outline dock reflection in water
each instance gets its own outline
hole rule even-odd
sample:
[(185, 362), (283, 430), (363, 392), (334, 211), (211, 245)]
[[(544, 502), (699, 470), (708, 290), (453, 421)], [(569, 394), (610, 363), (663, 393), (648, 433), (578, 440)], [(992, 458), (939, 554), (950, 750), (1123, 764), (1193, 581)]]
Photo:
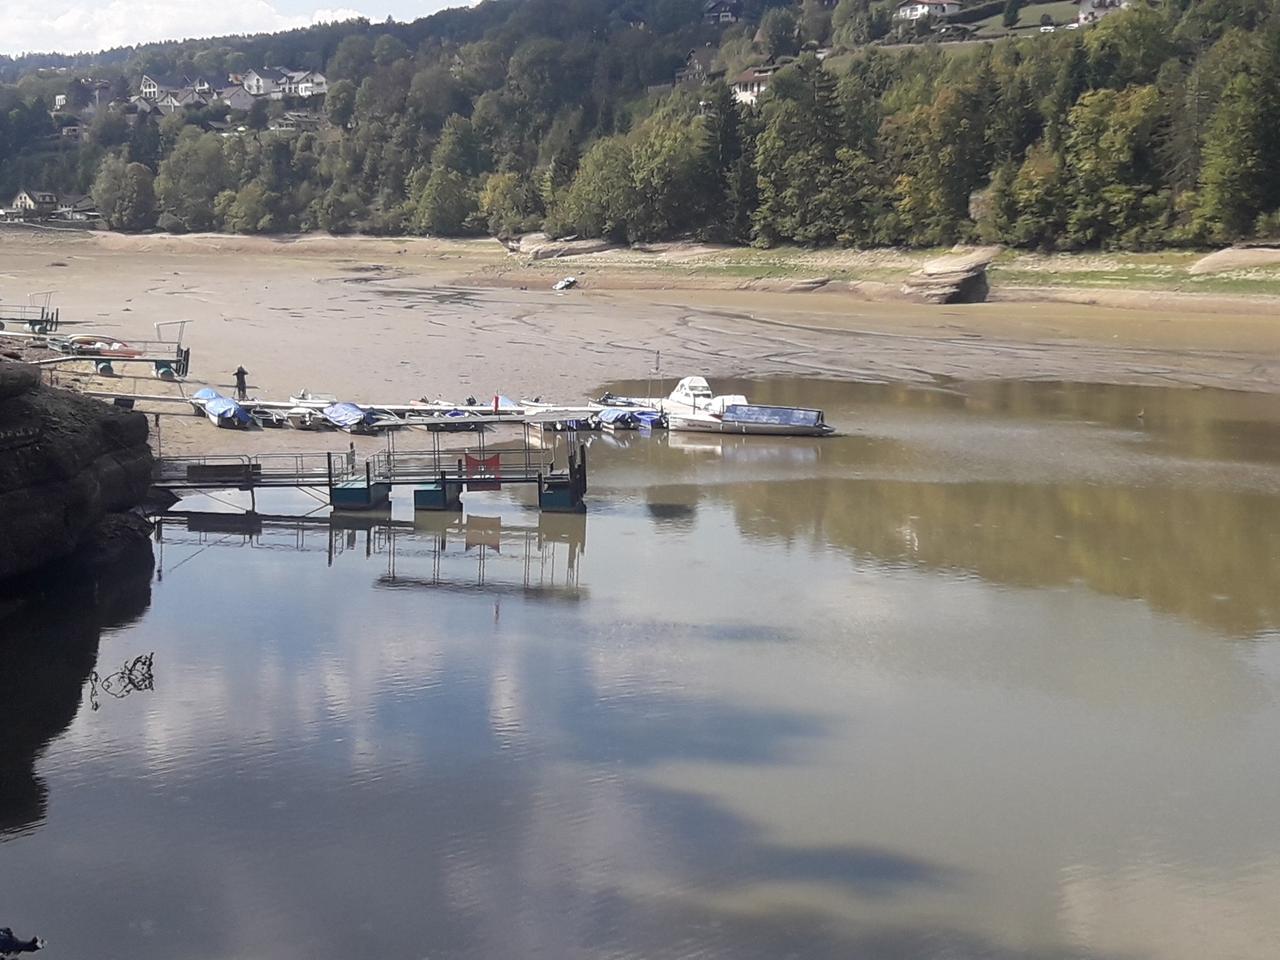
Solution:
[[(152, 609), (102, 640), (105, 664), (155, 649), (160, 683), (95, 713), (30, 698), (22, 708), (44, 726), (19, 766), (46, 784), (48, 811), (0, 839), (2, 919), (47, 933), (68, 956), (101, 955), (121, 943), (138, 960), (200, 952), (222, 957), (593, 957), (1158, 958), (1271, 957), (1280, 938), (1280, 770), (1273, 761), (1280, 720), (1280, 413), (1275, 399), (1223, 393), (1031, 384), (945, 385), (929, 389), (773, 381), (715, 386), (762, 401), (821, 406), (843, 435), (825, 440), (597, 436), (587, 517), (542, 517), (517, 494), (467, 495), (465, 516), (395, 517), (367, 527), (194, 518), (164, 524)], [(88, 671), (67, 673), (78, 692)]]

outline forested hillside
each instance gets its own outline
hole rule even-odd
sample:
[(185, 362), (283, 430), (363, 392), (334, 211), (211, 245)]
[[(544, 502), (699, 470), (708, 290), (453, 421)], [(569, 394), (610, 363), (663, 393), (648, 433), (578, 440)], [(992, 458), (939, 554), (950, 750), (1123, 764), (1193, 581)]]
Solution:
[[(91, 192), (111, 227), (126, 229), (474, 234), (508, 235), (533, 230), (640, 241), (683, 236), (755, 244), (932, 245), (979, 239), (1032, 248), (1137, 248), (1280, 236), (1280, 0), (1190, 0), (1118, 11), (1091, 26), (980, 43), (908, 43), (888, 32), (890, 7), (867, 0), (742, 5), (739, 23), (708, 25), (702, 3), (685, 0), (493, 0), (407, 24), (351, 22), (268, 36), (159, 44), (87, 58), (0, 62), (0, 192), (4, 204), (20, 188)], [(329, 77), (323, 129), (274, 133), (242, 114), (219, 126), (210, 107), (180, 110), (158, 120), (100, 108), (74, 144), (59, 136), (55, 96), (82, 104), (88, 78), (120, 101), (147, 71), (227, 76), (266, 63), (321, 70)], [(752, 64), (793, 55), (754, 105), (738, 103), (726, 83)], [(671, 85), (691, 52), (704, 52), (715, 79)]]

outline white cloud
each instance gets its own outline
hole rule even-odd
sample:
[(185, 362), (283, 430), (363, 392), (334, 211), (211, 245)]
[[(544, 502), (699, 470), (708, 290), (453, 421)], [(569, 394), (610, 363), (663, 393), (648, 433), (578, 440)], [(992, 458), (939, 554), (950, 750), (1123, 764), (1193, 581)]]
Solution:
[(191, 38), (279, 31), (363, 15), (350, 8), (326, 8), (298, 14), (285, 13), (266, 0), (219, 0), (215, 4), (197, 0), (49, 0), (43, 3), (18, 6), (5, 12), (5, 28), (0, 34), (0, 53), (93, 51), (160, 40), (179, 40)]

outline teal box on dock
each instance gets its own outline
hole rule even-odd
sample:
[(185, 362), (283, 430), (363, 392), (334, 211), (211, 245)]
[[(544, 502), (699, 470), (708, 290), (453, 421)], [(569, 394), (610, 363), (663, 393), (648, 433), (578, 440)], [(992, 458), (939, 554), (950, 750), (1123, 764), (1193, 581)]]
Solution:
[(414, 488), (414, 511), (440, 511), (460, 509), (462, 486), (462, 482), (444, 480)]
[(343, 483), (336, 484), (330, 488), (331, 506), (338, 510), (371, 510), (383, 507), (389, 503), (391, 484), (387, 482), (348, 481)]

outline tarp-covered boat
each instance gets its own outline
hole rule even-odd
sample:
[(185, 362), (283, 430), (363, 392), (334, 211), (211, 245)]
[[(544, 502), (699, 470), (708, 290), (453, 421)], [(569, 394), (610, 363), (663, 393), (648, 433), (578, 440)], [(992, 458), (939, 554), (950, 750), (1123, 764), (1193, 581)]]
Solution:
[(376, 414), (353, 403), (338, 402), (325, 407), (322, 412), (325, 419), (334, 426), (345, 431), (355, 433), (371, 433), (377, 420)]
[(214, 389), (206, 387), (192, 394), (189, 401), (197, 412), (202, 413), (217, 426), (226, 428), (247, 429), (255, 422), (249, 412), (237, 402), (220, 394)]

